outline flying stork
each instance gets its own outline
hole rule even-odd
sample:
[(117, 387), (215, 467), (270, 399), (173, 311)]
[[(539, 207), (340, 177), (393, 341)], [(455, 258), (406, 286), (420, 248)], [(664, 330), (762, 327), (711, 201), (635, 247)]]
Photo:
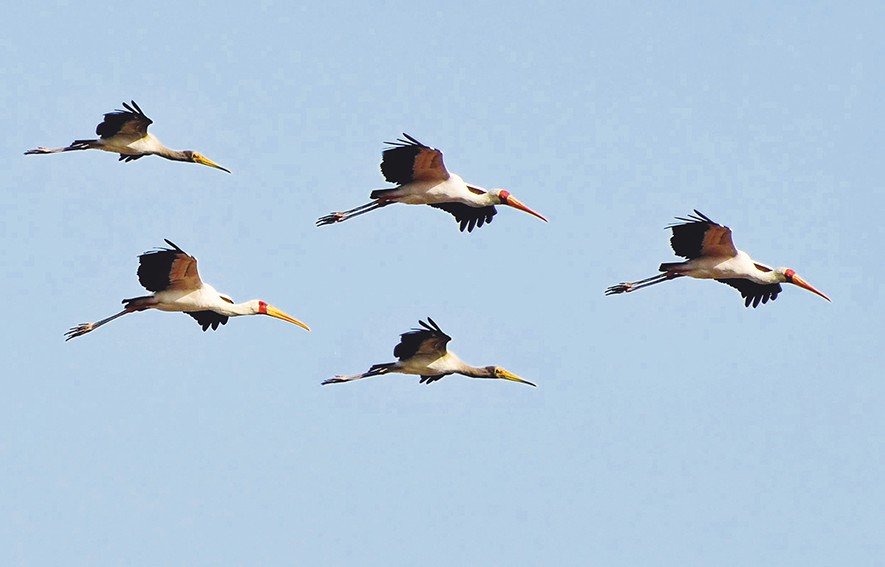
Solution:
[(146, 131), (153, 121), (145, 115), (133, 99), (130, 104), (122, 103), (125, 109), (104, 114), (104, 119), (96, 128), (99, 139), (82, 139), (76, 140), (66, 147), (52, 149), (41, 147), (26, 151), (25, 155), (49, 154), (79, 150), (96, 149), (120, 154), (119, 161), (130, 162), (147, 155), (156, 155), (170, 160), (196, 163), (212, 167), (230, 173), (229, 170), (219, 165), (197, 152), (190, 150), (177, 151), (166, 147), (156, 138)]
[(695, 210), (688, 218), (676, 217), (677, 222), (669, 226), (672, 230), (671, 245), (676, 255), (686, 258), (685, 262), (662, 263), (659, 268), (662, 273), (636, 282), (622, 283), (609, 287), (604, 294), (609, 295), (630, 292), (665, 281), (684, 276), (702, 279), (714, 279), (737, 289), (744, 299), (746, 307), (759, 305), (775, 299), (782, 290), (780, 283), (790, 283), (810, 291), (830, 301), (828, 297), (798, 276), (792, 268), (772, 268), (756, 262), (746, 253), (734, 247), (731, 229), (713, 221), (699, 211)]
[(159, 248), (139, 255), (139, 267), (137, 273), (140, 284), (153, 294), (123, 300), (124, 309), (117, 314), (93, 323), (84, 323), (72, 328), (66, 334), (66, 341), (85, 334), (125, 314), (151, 309), (173, 312), (183, 312), (194, 318), (205, 332), (210, 326), (214, 330), (227, 323), (229, 317), (245, 315), (268, 315), (297, 325), (309, 331), (308, 326), (265, 302), (257, 299), (237, 304), (229, 296), (220, 293), (200, 279), (197, 268), (197, 261), (168, 239), (164, 241), (172, 248)]
[(318, 219), (317, 226), (338, 223), (393, 203), (426, 204), (452, 214), (460, 225), (460, 231), (470, 231), (492, 221), (496, 212), (495, 205), (506, 205), (522, 210), (547, 222), (546, 218), (523, 204), (504, 189), (487, 190), (466, 184), (462, 178), (446, 169), (441, 151), (423, 144), (404, 132), (405, 139), (400, 138), (395, 142), (384, 142), (392, 146), (382, 152), (381, 172), (388, 182), (398, 184), (395, 188), (373, 190), (370, 195), (372, 202), (347, 211), (331, 213)]
[(394, 373), (412, 374), (421, 376), (419, 382), (428, 384), (436, 381), (447, 375), (456, 373), (474, 378), (505, 379), (534, 386), (536, 385), (498, 366), (475, 367), (467, 364), (453, 353), (447, 350), (446, 346), (451, 339), (429, 316), (426, 322), (418, 320), (420, 327), (402, 334), (400, 342), (394, 349), (393, 355), (397, 357), (399, 361), (372, 365), (366, 373), (348, 376), (340, 375), (323, 381), (322, 385), (348, 382), (372, 376)]

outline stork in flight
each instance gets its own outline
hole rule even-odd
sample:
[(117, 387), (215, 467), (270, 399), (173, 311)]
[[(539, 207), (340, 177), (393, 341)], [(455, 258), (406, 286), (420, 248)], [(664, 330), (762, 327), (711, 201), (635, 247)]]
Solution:
[(265, 302), (257, 299), (237, 304), (228, 296), (217, 291), (210, 285), (202, 282), (198, 273), (196, 258), (189, 255), (169, 240), (164, 241), (173, 248), (161, 248), (142, 254), (139, 258), (138, 278), (141, 285), (154, 294), (123, 300), (124, 309), (117, 314), (93, 323), (84, 323), (72, 328), (66, 334), (66, 341), (85, 334), (125, 314), (150, 309), (173, 312), (183, 312), (194, 318), (205, 332), (210, 326), (213, 330), (227, 323), (229, 317), (245, 315), (268, 315), (297, 325), (309, 331), (308, 326)]
[(219, 169), (230, 174), (229, 170), (219, 165), (197, 152), (190, 150), (179, 151), (168, 148), (146, 130), (153, 121), (147, 117), (133, 100), (131, 104), (123, 103), (124, 109), (104, 114), (104, 119), (96, 128), (97, 139), (82, 139), (76, 140), (66, 147), (52, 149), (41, 147), (26, 151), (25, 155), (49, 154), (79, 150), (96, 149), (120, 154), (119, 161), (130, 162), (147, 155), (156, 155), (170, 160), (197, 163)]
[(460, 225), (460, 231), (470, 231), (492, 221), (497, 212), (495, 206), (503, 204), (522, 210), (547, 222), (546, 218), (523, 204), (504, 189), (487, 190), (466, 184), (461, 177), (448, 171), (443, 162), (443, 155), (440, 150), (426, 146), (404, 132), (404, 139), (386, 143), (392, 146), (382, 152), (381, 172), (388, 182), (398, 184), (395, 188), (373, 190), (370, 195), (372, 202), (343, 212), (335, 212), (320, 218), (315, 224), (319, 226), (341, 222), (393, 203), (426, 204), (452, 214)]
[(662, 263), (659, 268), (662, 273), (636, 282), (622, 283), (609, 287), (604, 294), (609, 295), (631, 292), (652, 285), (684, 276), (702, 279), (714, 279), (737, 289), (744, 299), (746, 307), (759, 305), (775, 299), (782, 290), (780, 283), (789, 283), (804, 288), (830, 301), (828, 297), (798, 276), (792, 268), (772, 268), (756, 262), (746, 253), (734, 247), (731, 228), (716, 223), (695, 209), (694, 214), (686, 218), (676, 217), (681, 222), (670, 225), (673, 233), (670, 241), (675, 254), (687, 258), (685, 262)]
[(450, 374), (460, 374), (474, 378), (504, 379), (535, 386), (535, 385), (498, 366), (475, 367), (467, 364), (453, 353), (447, 350), (446, 346), (451, 339), (429, 316), (427, 322), (419, 321), (420, 327), (402, 334), (400, 342), (395, 348), (393, 353), (399, 361), (372, 365), (368, 371), (362, 374), (347, 376), (340, 375), (323, 381), (323, 385), (353, 381), (367, 377), (392, 373), (412, 374), (421, 376), (420, 383), (432, 383)]

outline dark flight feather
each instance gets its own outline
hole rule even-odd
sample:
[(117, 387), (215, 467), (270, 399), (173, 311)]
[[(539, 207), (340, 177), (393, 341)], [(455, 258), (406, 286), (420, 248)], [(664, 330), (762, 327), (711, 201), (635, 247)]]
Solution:
[(146, 133), (148, 125), (152, 124), (152, 120), (148, 118), (133, 100), (131, 104), (123, 103), (124, 110), (117, 109), (113, 112), (104, 114), (104, 119), (96, 128), (96, 133), (102, 138), (110, 138), (121, 132), (126, 133)]
[(415, 328), (405, 333), (401, 334), (401, 341), (395, 348), (393, 354), (401, 361), (411, 358), (420, 352), (426, 352), (438, 349), (445, 353), (446, 346), (451, 339), (451, 337), (444, 333), (429, 316), (427, 319), (429, 323), (419, 320), (419, 325), (423, 328)]
[(196, 320), (204, 332), (208, 330), (210, 326), (213, 330), (217, 329), (219, 325), (224, 325), (229, 321), (229, 316), (220, 314), (210, 310), (205, 310), (207, 311), (185, 312), (185, 313)]
[(740, 292), (745, 301), (745, 307), (749, 307), (752, 302), (752, 307), (756, 308), (760, 303), (765, 304), (770, 300), (774, 301), (782, 290), (781, 285), (777, 283), (773, 284), (761, 284), (742, 278), (729, 278), (727, 279), (716, 279), (720, 282), (735, 288)]
[(494, 217), (497, 213), (495, 206), (479, 207), (474, 207), (461, 203), (436, 203), (429, 206), (446, 211), (454, 216), (456, 220), (460, 225), (460, 231), (462, 232), (466, 229), (469, 233), (475, 228), (481, 227), (486, 223), (491, 223)]

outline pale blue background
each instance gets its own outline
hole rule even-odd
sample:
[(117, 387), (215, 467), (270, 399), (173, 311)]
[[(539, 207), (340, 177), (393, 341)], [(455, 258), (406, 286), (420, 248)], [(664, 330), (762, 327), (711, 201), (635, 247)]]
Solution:
[[(132, 3), (28, 3), (7, 6), (0, 42), (2, 126), (0, 145), (4, 373), (0, 412), (0, 562), (4, 565), (882, 565), (885, 561), (885, 394), (882, 323), (884, 9), (881, 3), (801, 3), (722, 5), (531, 3)], [(515, 210), (501, 210), (493, 225), (462, 235), (450, 215), (424, 207), (392, 206), (338, 226), (314, 228), (317, 216), (366, 202), (370, 189), (388, 186), (377, 170), (383, 143), (404, 131), (446, 152), (446, 165), (477, 185), (505, 188), (550, 219), (549, 225)], [(736, 244), (764, 263), (789, 266), (833, 298), (832, 304), (792, 286), (774, 304), (747, 311), (736, 291), (715, 283), (680, 280), (620, 298), (602, 296), (610, 283), (652, 275), (661, 261), (673, 261), (665, 225), (694, 208), (735, 229)], [(312, 325), (312, 334), (268, 318), (243, 318), (205, 335), (187, 316), (154, 312), (132, 315), (68, 344), (61, 339), (69, 326), (115, 313), (122, 298), (143, 294), (135, 276), (138, 254), (161, 244), (168, 237), (200, 259), (202, 277), (239, 300), (260, 297)], [(470, 363), (503, 365), (541, 387), (450, 377), (429, 387), (398, 375), (321, 388), (322, 379), (389, 360), (398, 335), (429, 314), (454, 338), (450, 346)], [(149, 157), (126, 165), (103, 152), (23, 157), (23, 150), (91, 136), (101, 116), (133, 97), (155, 121), (151, 131), (172, 148), (200, 150), (234, 174)]]

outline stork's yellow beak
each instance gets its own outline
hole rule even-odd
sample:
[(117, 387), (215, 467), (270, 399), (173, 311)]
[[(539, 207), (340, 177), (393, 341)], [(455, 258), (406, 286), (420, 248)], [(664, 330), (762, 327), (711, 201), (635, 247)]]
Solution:
[(500, 378), (509, 380), (529, 385), (537, 388), (536, 384), (523, 379), (520, 377), (502, 368), (498, 374)]
[(505, 201), (507, 205), (518, 209), (528, 213), (537, 217), (545, 222), (548, 222), (546, 218), (542, 215), (538, 213), (522, 203), (514, 197), (512, 195), (508, 194)]
[(797, 275), (794, 274), (789, 282), (814, 293), (831, 302), (830, 298), (809, 284)]
[(296, 319), (274, 307), (270, 305), (266, 305), (266, 315), (268, 315), (294, 324), (303, 328), (308, 331), (311, 329), (304, 323)]
[(193, 158), (194, 162), (203, 165), (219, 169), (226, 172), (230, 174), (231, 172), (227, 169), (221, 166), (199, 153), (194, 153)]

